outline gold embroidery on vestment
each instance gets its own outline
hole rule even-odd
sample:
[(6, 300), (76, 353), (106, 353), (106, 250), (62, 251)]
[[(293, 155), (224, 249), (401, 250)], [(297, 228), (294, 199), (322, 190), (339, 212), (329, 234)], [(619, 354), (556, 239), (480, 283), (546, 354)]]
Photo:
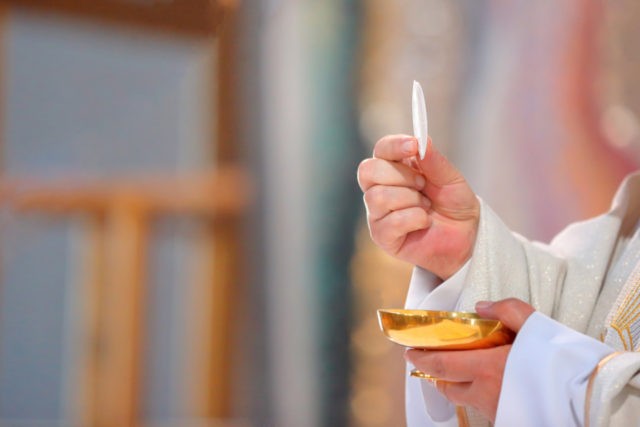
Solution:
[(591, 403), (595, 379), (600, 370), (602, 369), (605, 364), (615, 357), (621, 354), (621, 352), (614, 352), (603, 358), (596, 366), (592, 372), (590, 376), (588, 381), (585, 399), (584, 427), (590, 427), (590, 419)]
[(616, 311), (610, 325), (618, 334), (624, 347), (624, 351), (636, 351), (640, 350), (640, 343), (638, 339), (640, 334), (640, 329), (632, 332), (632, 327), (640, 318), (640, 268), (636, 268), (632, 274), (629, 280), (633, 285)]

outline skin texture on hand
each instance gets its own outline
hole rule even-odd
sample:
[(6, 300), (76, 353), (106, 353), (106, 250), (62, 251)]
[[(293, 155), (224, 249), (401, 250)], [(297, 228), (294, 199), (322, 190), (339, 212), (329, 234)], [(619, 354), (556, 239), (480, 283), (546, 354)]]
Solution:
[[(456, 405), (473, 407), (493, 423), (495, 420), (506, 362), (512, 345), (505, 345), (493, 348), (476, 350), (450, 351), (430, 351), (411, 349), (405, 353), (406, 360), (423, 372), (436, 378), (435, 385), (439, 391), (451, 402)], [(518, 332), (531, 314), (535, 311), (533, 307), (519, 299), (506, 299), (495, 303), (487, 302), (479, 302), (476, 306), (476, 311), (483, 317), (497, 319), (514, 332)]]
[(416, 138), (406, 135), (389, 135), (376, 142), (372, 158), (366, 159), (358, 167), (358, 182), (364, 194), (368, 225), (372, 239), (376, 244), (392, 256), (429, 270), (441, 278), (446, 279), (455, 273), (471, 256), (477, 233), (480, 207), (477, 198), (459, 171), (430, 143), (424, 158), (420, 160), (418, 154), (418, 144)]

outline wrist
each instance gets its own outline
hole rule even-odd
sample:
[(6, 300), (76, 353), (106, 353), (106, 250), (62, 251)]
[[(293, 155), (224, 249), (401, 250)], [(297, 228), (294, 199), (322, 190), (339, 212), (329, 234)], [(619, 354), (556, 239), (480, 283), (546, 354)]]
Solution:
[(468, 243), (464, 245), (464, 249), (457, 252), (451, 256), (442, 265), (445, 267), (439, 272), (434, 272), (437, 276), (443, 280), (447, 280), (455, 274), (469, 262), (472, 257), (474, 251), (478, 226), (477, 221), (471, 229), (468, 238)]

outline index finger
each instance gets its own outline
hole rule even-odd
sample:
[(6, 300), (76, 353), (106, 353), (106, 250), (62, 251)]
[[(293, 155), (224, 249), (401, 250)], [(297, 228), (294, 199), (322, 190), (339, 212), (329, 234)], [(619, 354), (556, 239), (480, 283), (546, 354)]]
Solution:
[(486, 350), (448, 351), (428, 351), (411, 349), (406, 351), (406, 357), (416, 368), (425, 373), (440, 380), (456, 382), (473, 382), (478, 375), (479, 369), (482, 369), (483, 364), (483, 357), (486, 357)]
[(392, 161), (397, 161), (412, 157), (418, 154), (418, 142), (415, 137), (408, 135), (387, 135), (379, 140), (374, 146), (373, 157), (376, 158)]

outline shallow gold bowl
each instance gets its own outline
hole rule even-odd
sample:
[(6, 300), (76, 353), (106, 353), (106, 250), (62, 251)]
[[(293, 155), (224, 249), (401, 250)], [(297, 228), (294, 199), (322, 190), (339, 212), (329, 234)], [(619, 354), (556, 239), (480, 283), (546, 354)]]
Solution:
[(496, 320), (481, 318), (476, 313), (396, 309), (379, 309), (378, 314), (379, 323), (383, 332), (391, 341), (407, 347), (434, 350), (462, 350), (488, 348), (513, 342), (515, 334), (500, 322)]

